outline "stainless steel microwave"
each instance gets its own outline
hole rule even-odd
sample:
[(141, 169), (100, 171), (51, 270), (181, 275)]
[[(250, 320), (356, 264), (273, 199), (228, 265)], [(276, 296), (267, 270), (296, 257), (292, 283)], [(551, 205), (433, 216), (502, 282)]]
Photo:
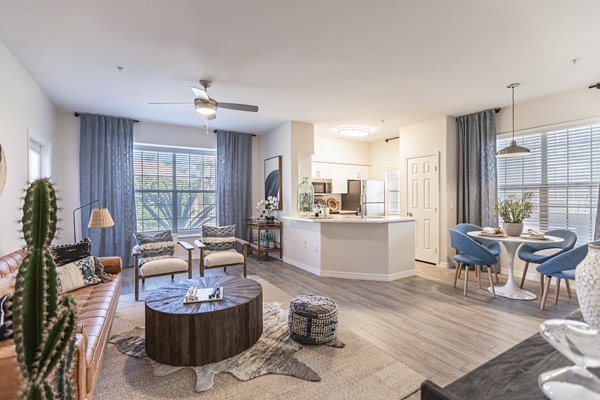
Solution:
[(317, 194), (327, 194), (331, 193), (332, 188), (332, 184), (331, 180), (313, 180), (312, 184), (314, 188), (314, 193)]

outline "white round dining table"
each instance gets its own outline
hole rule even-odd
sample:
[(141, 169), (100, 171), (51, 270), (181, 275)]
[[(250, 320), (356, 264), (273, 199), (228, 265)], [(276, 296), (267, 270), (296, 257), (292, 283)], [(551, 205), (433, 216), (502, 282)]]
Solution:
[[(545, 239), (535, 239), (522, 236), (515, 237), (513, 236), (502, 236), (482, 235), (483, 231), (470, 231), (468, 235), (475, 238), (497, 241), (503, 244), (507, 252), (509, 265), (508, 266), (508, 278), (506, 284), (495, 288), (495, 295), (517, 300), (534, 300), (538, 297), (533, 293), (522, 289), (515, 283), (514, 276), (514, 260), (518, 247), (524, 243), (547, 244), (564, 242), (563, 238), (545, 235)], [(493, 291), (490, 286), (487, 291)]]

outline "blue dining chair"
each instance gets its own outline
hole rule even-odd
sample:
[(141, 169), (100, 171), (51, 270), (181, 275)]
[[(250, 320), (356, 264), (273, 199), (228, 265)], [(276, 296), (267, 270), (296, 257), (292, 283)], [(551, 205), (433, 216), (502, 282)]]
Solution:
[(489, 251), (487, 247), (479, 243), (465, 234), (455, 229), (450, 228), (449, 231), (451, 246), (460, 253), (452, 258), (458, 263), (455, 273), (454, 282), (454, 287), (456, 287), (458, 276), (462, 268), (465, 268), (464, 296), (467, 296), (468, 278), (469, 270), (468, 266), (474, 265), (478, 270), (479, 285), (481, 289), (481, 267), (486, 265), (490, 284), (492, 289), (493, 298), (495, 296), (495, 290), (491, 272), (492, 266), (498, 263), (497, 257)]
[[(586, 244), (565, 252), (546, 261), (537, 267), (536, 270), (541, 276), (541, 282), (544, 283), (544, 277), (547, 278), (543, 291), (540, 309), (544, 309), (550, 287), (552, 277), (557, 278), (556, 285), (555, 300), (554, 305), (558, 303), (560, 288), (560, 283), (563, 278), (565, 280), (568, 296), (572, 297), (569, 284), (569, 280), (575, 280), (575, 269), (579, 263), (584, 260), (587, 255), (588, 249), (588, 244)], [(589, 243), (599, 245), (600, 241), (596, 241)]]
[[(474, 238), (471, 238), (487, 247), (490, 252), (496, 256), (496, 257), (500, 255), (501, 250), (500, 245), (497, 241), (492, 240), (478, 237)], [(466, 235), (470, 232), (475, 231), (482, 231), (484, 228), (474, 224), (462, 223), (455, 226), (454, 229)]]
[[(494, 256), (499, 257), (501, 250), (500, 244), (496, 241), (488, 239), (477, 237), (471, 237), (471, 238), (487, 247), (487, 248)], [(475, 231), (481, 231), (484, 229), (478, 225), (466, 223), (462, 223), (455, 226), (454, 229), (466, 235), (470, 232)], [(499, 281), (497, 273), (498, 273), (496, 266), (493, 269), (497, 284)], [(460, 280), (460, 270), (458, 277)], [(477, 269), (476, 271), (477, 275), (478, 273)], [(498, 263), (498, 268), (500, 267)]]
[[(524, 244), (519, 248), (518, 257), (522, 260), (526, 262), (520, 284), (520, 288), (523, 288), (529, 264), (532, 263), (537, 264), (541, 264), (559, 255), (569, 251), (573, 248), (577, 240), (577, 237), (575, 233), (566, 229), (557, 229), (545, 232), (545, 235), (560, 237), (564, 240), (559, 243), (528, 243)], [(553, 254), (540, 254), (536, 252), (546, 249), (559, 249), (561, 250)], [(543, 295), (543, 277), (540, 278), (541, 286), (541, 292)]]

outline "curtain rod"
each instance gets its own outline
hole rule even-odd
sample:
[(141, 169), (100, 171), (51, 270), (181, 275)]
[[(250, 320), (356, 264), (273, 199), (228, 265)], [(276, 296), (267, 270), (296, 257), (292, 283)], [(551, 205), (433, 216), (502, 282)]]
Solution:
[[(517, 129), (516, 128), (515, 132), (520, 132), (534, 130), (543, 128), (554, 127), (561, 125), (573, 123), (577, 122), (590, 121), (590, 122), (596, 119), (598, 119), (598, 116), (592, 116), (594, 117), (590, 117), (577, 119), (565, 121), (540, 125), (532, 127)], [(508, 131), (504, 132), (497, 132), (497, 135), (501, 135), (510, 133), (513, 131)]]
[(387, 143), (392, 140), (396, 140), (399, 139), (399, 136), (396, 137), (388, 138), (385, 139), (386, 144)]
[[(217, 129), (214, 129), (213, 132), (214, 133), (216, 134), (218, 131)], [(253, 137), (255, 137), (258, 135), (254, 134), (249, 134)]]
[[(82, 114), (78, 112), (74, 112), (74, 116), (77, 117), (78, 117)], [(133, 120), (134, 123), (138, 123), (141, 121), (137, 120)]]

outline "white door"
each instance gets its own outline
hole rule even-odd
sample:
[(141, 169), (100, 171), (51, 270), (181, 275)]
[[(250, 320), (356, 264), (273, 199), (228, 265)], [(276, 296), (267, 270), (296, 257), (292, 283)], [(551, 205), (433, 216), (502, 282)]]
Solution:
[(438, 155), (420, 157), (408, 158), (407, 163), (407, 215), (416, 218), (415, 231), (415, 256), (417, 260), (433, 263), (437, 264), (438, 260), (439, 217), (438, 208), (438, 183), (439, 179), (438, 164)]

